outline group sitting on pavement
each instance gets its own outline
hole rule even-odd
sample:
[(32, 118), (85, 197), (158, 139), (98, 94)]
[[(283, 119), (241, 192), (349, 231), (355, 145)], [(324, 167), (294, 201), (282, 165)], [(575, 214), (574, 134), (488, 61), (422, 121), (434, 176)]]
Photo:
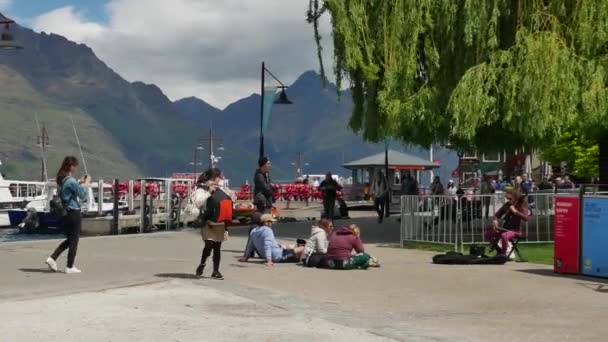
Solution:
[(272, 226), (276, 221), (269, 213), (261, 216), (260, 223), (254, 225), (250, 232), (244, 256), (239, 259), (240, 262), (246, 262), (256, 254), (262, 258), (267, 266), (271, 266), (277, 263), (301, 262), (303, 266), (344, 270), (365, 269), (379, 266), (378, 261), (366, 253), (360, 237), (360, 228), (354, 224), (334, 230), (332, 220), (322, 219), (311, 230), (311, 234), (303, 246), (282, 245), (275, 238)]

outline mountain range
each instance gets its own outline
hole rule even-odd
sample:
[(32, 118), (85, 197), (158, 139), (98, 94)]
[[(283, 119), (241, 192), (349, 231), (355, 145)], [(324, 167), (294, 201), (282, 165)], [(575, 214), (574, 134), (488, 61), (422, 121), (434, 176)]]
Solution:
[[(211, 129), (222, 142), (224, 150), (216, 153), (222, 157), (218, 165), (237, 183), (251, 178), (256, 165), (258, 149), (260, 94), (254, 94), (236, 101), (221, 111), (195, 96), (172, 102), (158, 86), (141, 82), (129, 82), (100, 60), (90, 48), (54, 34), (38, 33), (24, 27), (14, 26), (15, 36), (26, 48), (16, 53), (0, 54), (0, 81), (4, 85), (0, 97), (0, 157), (3, 172), (14, 178), (31, 179), (40, 177), (40, 147), (36, 145), (40, 125), (44, 125), (50, 136), (47, 158), (51, 176), (65, 154), (79, 155), (72, 123), (72, 119), (80, 139), (89, 171), (96, 178), (110, 179), (114, 178), (129, 179), (144, 176), (166, 176), (174, 172), (191, 172), (195, 148)], [(266, 138), (266, 152), (274, 164), (273, 175), (275, 179), (292, 180), (295, 174), (294, 162), (298, 153), (302, 153), (306, 173), (317, 174), (329, 171), (346, 175), (340, 164), (383, 150), (383, 146), (368, 144), (346, 127), (353, 104), (347, 91), (338, 96), (334, 84), (323, 88), (319, 75), (308, 70), (289, 86), (288, 95), (293, 105), (274, 105)], [(435, 156), (449, 167), (442, 167), (444, 175), (455, 167), (455, 156), (444, 150)], [(424, 150), (409, 148), (393, 143), (391, 148), (422, 156), (429, 155)], [(199, 157), (206, 168), (208, 148), (204, 145)]]

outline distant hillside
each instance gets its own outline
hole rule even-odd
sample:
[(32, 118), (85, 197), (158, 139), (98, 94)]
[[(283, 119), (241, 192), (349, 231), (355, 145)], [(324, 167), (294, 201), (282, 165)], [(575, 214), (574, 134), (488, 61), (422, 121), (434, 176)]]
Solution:
[[(330, 84), (326, 88), (322, 87), (320, 77), (315, 71), (306, 71), (288, 88), (288, 96), (293, 105), (274, 105), (266, 138), (266, 153), (280, 169), (274, 172), (275, 179), (292, 179), (295, 174), (295, 167), (291, 165), (295, 160), (298, 152), (303, 153), (305, 163), (310, 163), (305, 168), (305, 173), (320, 174), (330, 171), (346, 175), (347, 171), (341, 168), (342, 164), (383, 150), (384, 146), (365, 142), (348, 128), (348, 122), (352, 108), (350, 93), (344, 92), (339, 100), (334, 85)], [(209, 110), (209, 105), (198, 99), (188, 99), (187, 111), (183, 110), (183, 100), (176, 102), (176, 108), (185, 116), (193, 118), (199, 127), (209, 127), (209, 118), (213, 118), (213, 127), (232, 145), (241, 146), (250, 153), (242, 158), (249, 165), (255, 165), (259, 143), (259, 117), (260, 95), (254, 94), (233, 103), (219, 113), (215, 110)], [(447, 178), (456, 165), (456, 157), (442, 149), (434, 157), (449, 165), (438, 172), (442, 177)], [(391, 148), (428, 158), (428, 151), (416, 148), (400, 147), (398, 143), (392, 143)]]
[[(0, 158), (3, 172), (22, 178), (34, 178), (39, 176), (39, 151), (35, 145), (37, 132), (34, 120), (36, 112), (42, 122), (48, 123), (51, 140), (49, 163), (53, 173), (63, 154), (78, 154), (69, 118), (73, 117), (83, 144), (90, 171), (96, 177), (125, 179), (137, 176), (165, 176), (173, 172), (192, 171), (193, 152), (198, 140), (206, 136), (211, 125), (226, 147), (219, 165), (237, 183), (251, 178), (257, 163), (260, 96), (254, 93), (220, 110), (199, 99), (193, 97), (171, 102), (158, 86), (139, 82), (128, 82), (102, 62), (89, 47), (72, 42), (58, 35), (33, 32), (27, 28), (14, 27), (16, 37), (26, 48), (15, 54), (0, 54), (0, 80), (4, 86), (1, 93)], [(306, 173), (324, 173), (330, 170), (339, 174), (347, 174), (340, 164), (382, 150), (382, 146), (368, 144), (346, 127), (353, 104), (347, 91), (339, 101), (334, 85), (322, 88), (318, 74), (309, 70), (301, 75), (287, 91), (294, 104), (286, 106), (275, 105), (266, 137), (266, 151), (274, 163), (273, 178), (291, 180), (296, 173), (293, 163), (298, 152), (303, 153)], [(451, 164), (444, 171), (445, 175), (455, 167), (455, 157), (441, 153), (435, 157)], [(202, 151), (200, 158), (206, 167), (207, 151)], [(402, 148), (423, 156), (427, 152)]]
[(6, 85), (0, 95), (0, 161), (2, 161), (2, 172), (13, 178), (37, 180), (41, 178), (41, 153), (37, 143), (37, 135), (36, 114), (41, 125), (45, 123), (49, 133), (51, 146), (48, 147), (48, 159), (49, 177), (53, 178), (64, 155), (71, 154), (80, 157), (70, 118), (74, 120), (90, 172), (96, 177), (110, 177), (114, 175), (123, 175), (127, 177), (133, 177), (139, 174), (137, 165), (126, 158), (121, 147), (114, 140), (113, 136), (89, 115), (81, 110), (56, 102), (41, 94), (25, 79), (13, 70), (4, 65), (0, 65), (0, 83)]
[[(94, 129), (107, 133), (111, 138), (112, 143), (122, 152), (109, 155), (104, 159), (96, 173), (107, 175), (124, 177), (121, 170), (111, 166), (115, 164), (136, 165), (131, 173), (154, 175), (163, 175), (169, 171), (187, 164), (188, 160), (187, 154), (197, 131), (187, 122), (175, 119), (178, 115), (173, 109), (173, 105), (157, 87), (144, 85), (140, 83), (132, 84), (122, 78), (98, 59), (90, 48), (70, 41), (58, 35), (39, 34), (27, 29), (15, 27), (16, 37), (26, 48), (16, 54), (0, 54), (0, 63), (15, 71), (28, 82), (36, 93), (68, 108), (78, 110), (82, 118), (95, 123)], [(56, 121), (56, 116), (48, 113), (48, 121)], [(96, 139), (90, 144), (103, 145), (103, 141)], [(47, 112), (44, 106), (40, 110), (42, 115)], [(2, 132), (11, 128), (3, 125)], [(27, 106), (23, 106), (24, 111), (31, 110)], [(50, 132), (52, 137), (57, 133)], [(65, 152), (57, 150), (61, 155)]]

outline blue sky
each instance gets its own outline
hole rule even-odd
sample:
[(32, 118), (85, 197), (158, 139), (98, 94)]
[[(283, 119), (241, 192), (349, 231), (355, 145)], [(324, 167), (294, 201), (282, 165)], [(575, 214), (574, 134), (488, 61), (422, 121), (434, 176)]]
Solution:
[(30, 19), (51, 11), (55, 9), (67, 6), (72, 6), (79, 12), (88, 19), (95, 22), (105, 22), (107, 18), (104, 8), (107, 0), (9, 0), (9, 5), (4, 10), (4, 14), (10, 17), (19, 18), (29, 21)]

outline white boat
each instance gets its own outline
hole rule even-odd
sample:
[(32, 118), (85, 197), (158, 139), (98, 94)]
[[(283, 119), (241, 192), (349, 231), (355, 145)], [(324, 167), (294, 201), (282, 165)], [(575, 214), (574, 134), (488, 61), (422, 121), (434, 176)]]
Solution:
[[(45, 197), (31, 201), (24, 207), (8, 210), (10, 226), (20, 226), (25, 232), (38, 233), (36, 232), (49, 233), (61, 230), (62, 222), (61, 218), (50, 212), (50, 198), (56, 193), (57, 189), (56, 183), (47, 183), (44, 189)], [(103, 184), (103, 193), (101, 205), (101, 211), (97, 200), (99, 189), (99, 183), (91, 183), (86, 187), (87, 197), (85, 200), (80, 202), (82, 212), (86, 217), (105, 216), (110, 215), (113, 211), (114, 207), (111, 194), (108, 197), (107, 192), (112, 190), (111, 184)], [(121, 198), (119, 201), (119, 210), (123, 211), (129, 208), (125, 199)], [(27, 220), (30, 224), (23, 225)]]
[(31, 206), (40, 208), (40, 204), (48, 201), (47, 190), (47, 183), (43, 182), (39, 182), (12, 180), (6, 180), (1, 173), (0, 176), (0, 227), (5, 227), (10, 225), (8, 214), (8, 211), (14, 209), (24, 208), (29, 205)]

